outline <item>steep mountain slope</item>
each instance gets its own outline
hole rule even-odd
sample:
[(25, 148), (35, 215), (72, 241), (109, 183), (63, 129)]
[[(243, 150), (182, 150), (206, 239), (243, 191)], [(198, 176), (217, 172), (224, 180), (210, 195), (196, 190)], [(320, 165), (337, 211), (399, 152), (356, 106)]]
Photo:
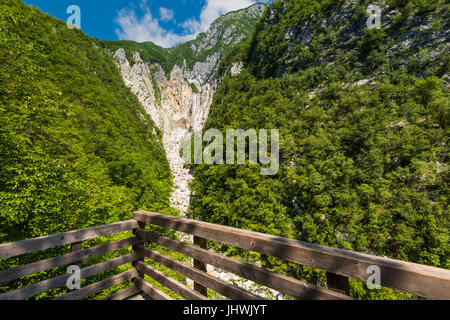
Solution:
[[(277, 176), (261, 177), (259, 166), (202, 165), (195, 167), (190, 215), (197, 219), (338, 247), (446, 268), (450, 267), (448, 199), (450, 178), (448, 141), (450, 112), (449, 99), (449, 4), (443, 1), (370, 1), (382, 7), (382, 29), (366, 29), (368, 1), (287, 0), (274, 2), (266, 11), (251, 42), (242, 45), (228, 55), (219, 69), (226, 76), (217, 90), (205, 128), (280, 129), (281, 170)], [(324, 275), (308, 268), (300, 268), (269, 258), (224, 247), (218, 249), (261, 261), (264, 265), (320, 285), (324, 283)], [(369, 291), (363, 283), (355, 281), (352, 285), (352, 295), (357, 298), (410, 298), (389, 290)], [(233, 71), (232, 65), (245, 65), (240, 73)]]
[(105, 47), (113, 53), (116, 62), (120, 69), (125, 83), (135, 93), (146, 110), (163, 133), (163, 142), (174, 177), (174, 189), (171, 199), (172, 205), (182, 213), (186, 214), (189, 206), (190, 196), (189, 184), (192, 180), (192, 175), (184, 166), (184, 162), (180, 155), (180, 145), (191, 131), (201, 131), (208, 116), (211, 103), (217, 87), (221, 80), (216, 75), (219, 64), (225, 55), (237, 45), (248, 39), (254, 32), (256, 23), (266, 8), (266, 4), (256, 4), (248, 8), (227, 14), (214, 21), (207, 32), (199, 35), (196, 39), (169, 49), (161, 48), (151, 43), (140, 44), (128, 41), (110, 42), (104, 42)]
[[(448, 40), (450, 36), (448, 16), (449, 5), (441, 1), (421, 1), (393, 0), (385, 2), (351, 1), (341, 0), (337, 1), (323, 1), (319, 4), (309, 1), (279, 1), (273, 4), (265, 16), (253, 41), (251, 56), (252, 72), (264, 77), (284, 74), (306, 69), (323, 64), (345, 65), (357, 72), (356, 77), (366, 74), (378, 75), (390, 70), (378, 68), (387, 65), (392, 69), (408, 66), (408, 71), (422, 77), (432, 75), (443, 77), (448, 71)], [(381, 29), (366, 30), (369, 17), (367, 6), (378, 4), (381, 10)]]
[(129, 218), (133, 209), (170, 210), (169, 199), (172, 183), (171, 173), (161, 142), (161, 133), (135, 97), (125, 85), (112, 59), (104, 50), (98, 40), (87, 37), (82, 32), (68, 29), (65, 23), (40, 12), (17, 0), (0, 0), (0, 7), (0, 239), (1, 243), (114, 222)]

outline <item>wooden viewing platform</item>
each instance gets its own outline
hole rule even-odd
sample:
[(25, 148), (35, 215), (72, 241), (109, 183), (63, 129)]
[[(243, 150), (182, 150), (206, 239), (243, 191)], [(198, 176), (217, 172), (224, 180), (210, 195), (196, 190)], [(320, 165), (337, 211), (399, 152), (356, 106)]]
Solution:
[[(133, 285), (106, 298), (106, 300), (124, 300), (143, 293), (156, 300), (171, 300), (172, 298), (146, 281), (144, 275), (148, 276), (186, 300), (207, 300), (207, 288), (233, 300), (262, 300), (262, 297), (208, 274), (206, 266), (210, 265), (275, 290), (283, 294), (302, 300), (331, 299), (349, 299), (349, 277), (366, 282), (370, 275), (367, 270), (374, 265), (381, 269), (381, 285), (425, 298), (440, 300), (450, 298), (450, 271), (442, 269), (333, 248), (288, 239), (214, 224), (148, 212), (135, 212), (132, 220), (44, 237), (0, 245), (0, 260), (24, 255), (65, 245), (71, 245), (71, 253), (65, 255), (23, 265), (11, 269), (0, 271), (0, 285), (25, 277), (55, 268), (72, 265), (81, 265), (82, 260), (131, 247), (134, 252), (81, 269), (81, 278), (85, 279), (132, 262), (134, 268), (108, 279), (97, 282), (55, 298), (57, 300), (79, 300), (128, 281), (132, 279)], [(281, 259), (285, 261), (327, 271), (327, 288), (316, 286), (222, 255), (206, 250), (206, 239)], [(64, 287), (70, 275), (64, 274), (11, 291), (0, 295), (0, 300), (24, 300), (54, 289)], [(82, 242), (88, 240), (129, 230), (135, 231), (133, 237), (87, 249), (82, 249)], [(188, 244), (145, 230), (146, 225), (153, 225), (193, 235), (195, 245)], [(145, 263), (144, 258), (148, 258), (194, 281), (195, 285), (193, 289), (173, 279)], [(193, 266), (174, 259), (146, 246), (145, 243), (154, 243), (194, 259)]]

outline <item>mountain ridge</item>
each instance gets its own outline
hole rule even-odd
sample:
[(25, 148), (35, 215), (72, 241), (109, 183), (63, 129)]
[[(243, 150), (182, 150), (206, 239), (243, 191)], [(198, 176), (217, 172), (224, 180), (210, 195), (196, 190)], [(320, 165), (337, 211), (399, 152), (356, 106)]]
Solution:
[[(265, 3), (255, 3), (250, 7), (230, 12), (221, 16), (212, 22), (208, 30), (197, 35), (195, 39), (182, 43), (170, 48), (161, 47), (151, 42), (146, 42), (140, 43), (132, 41), (101, 41), (105, 48), (114, 52), (121, 48), (125, 50), (127, 58), (132, 65), (134, 52), (138, 52), (144, 61), (149, 62), (157, 63), (163, 66), (167, 74), (170, 74), (174, 65), (183, 66), (185, 59), (188, 68), (192, 68), (196, 62), (205, 62), (208, 56), (215, 52), (220, 52), (225, 54), (227, 50), (224, 45), (229, 46), (233, 46), (248, 37), (252, 35), (257, 21), (260, 17), (267, 6)], [(232, 29), (223, 28), (225, 24), (230, 25)], [(219, 39), (211, 39), (211, 36), (217, 36)], [(227, 39), (223, 40), (224, 33)], [(237, 33), (239, 37), (234, 37)], [(238, 32), (234, 29), (240, 29)]]

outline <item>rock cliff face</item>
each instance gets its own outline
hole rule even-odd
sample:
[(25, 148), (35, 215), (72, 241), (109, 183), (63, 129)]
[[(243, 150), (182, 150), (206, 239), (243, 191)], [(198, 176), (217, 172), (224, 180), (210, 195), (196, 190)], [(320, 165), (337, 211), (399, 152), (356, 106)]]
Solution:
[[(208, 117), (211, 104), (220, 80), (215, 77), (217, 69), (227, 50), (247, 39), (253, 33), (256, 21), (264, 12), (266, 5), (262, 4), (256, 4), (246, 9), (230, 13), (221, 17), (215, 21), (207, 32), (199, 35), (196, 40), (190, 42), (168, 50), (167, 55), (174, 54), (187, 46), (191, 56), (197, 57), (198, 61), (189, 62), (190, 67), (184, 58), (182, 66), (175, 64), (171, 70), (165, 70), (162, 64), (154, 61), (144, 61), (138, 51), (133, 52), (133, 58), (131, 63), (127, 58), (126, 49), (120, 48), (114, 52), (115, 61), (119, 68), (125, 83), (137, 97), (163, 134), (163, 142), (174, 178), (174, 188), (171, 198), (172, 205), (184, 215), (187, 213), (190, 201), (189, 183), (194, 179), (186, 167), (180, 154), (180, 146), (188, 134), (202, 129)], [(240, 66), (234, 69), (235, 73), (239, 72)]]
[(159, 63), (143, 62), (137, 51), (134, 56), (135, 63), (132, 67), (126, 58), (124, 49), (119, 49), (114, 56), (126, 85), (136, 94), (139, 100), (158, 127), (163, 133), (163, 142), (174, 178), (174, 189), (171, 199), (171, 204), (183, 214), (187, 213), (190, 199), (189, 182), (193, 179), (188, 169), (184, 168), (184, 163), (179, 151), (184, 138), (192, 131), (201, 130), (208, 116), (211, 103), (218, 83), (216, 79), (200, 82), (201, 74), (176, 65), (168, 77)]

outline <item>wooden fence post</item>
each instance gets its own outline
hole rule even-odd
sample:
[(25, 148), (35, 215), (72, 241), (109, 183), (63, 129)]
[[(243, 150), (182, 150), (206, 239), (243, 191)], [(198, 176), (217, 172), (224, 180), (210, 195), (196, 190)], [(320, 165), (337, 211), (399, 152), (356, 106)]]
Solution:
[[(83, 250), (83, 241), (79, 241), (79, 242), (72, 243), (70, 246), (70, 249), (71, 253), (81, 251)], [(82, 266), (82, 260), (75, 262), (70, 265), (73, 265), (79, 267), (81, 270)], [(69, 292), (72, 292), (77, 290), (69, 290)]]
[[(71, 250), (70, 248), (71, 253), (81, 251), (83, 250), (83, 241), (79, 241), (81, 242), (76, 242), (71, 244)], [(71, 264), (78, 266), (80, 269), (82, 266), (82, 260), (81, 260)]]
[[(145, 258), (142, 258), (137, 260), (132, 263), (133, 266), (138, 272), (139, 277), (143, 279), (144, 277), (144, 273), (140, 272), (136, 267), (137, 266), (137, 262), (145, 262)], [(139, 222), (138, 220), (139, 229), (145, 230), (147, 224), (143, 222)], [(134, 252), (137, 252), (137, 247), (136, 245), (132, 247)], [(137, 229), (135, 229), (134, 231), (133, 229), (133, 234), (136, 236)], [(134, 278), (133, 281), (134, 283)]]
[(349, 280), (347, 277), (338, 275), (333, 273), (327, 272), (327, 281), (328, 289), (348, 296), (350, 293)]
[[(208, 288), (198, 283), (194, 282), (194, 290), (199, 293), (205, 296), (206, 297), (208, 297)], [(194, 244), (198, 246), (203, 249), (207, 249), (207, 240), (203, 238), (195, 236), (194, 237)], [(203, 261), (197, 260), (194, 259), (194, 264), (193, 262), (194, 268), (195, 268), (201, 271), (207, 272), (207, 266)]]

